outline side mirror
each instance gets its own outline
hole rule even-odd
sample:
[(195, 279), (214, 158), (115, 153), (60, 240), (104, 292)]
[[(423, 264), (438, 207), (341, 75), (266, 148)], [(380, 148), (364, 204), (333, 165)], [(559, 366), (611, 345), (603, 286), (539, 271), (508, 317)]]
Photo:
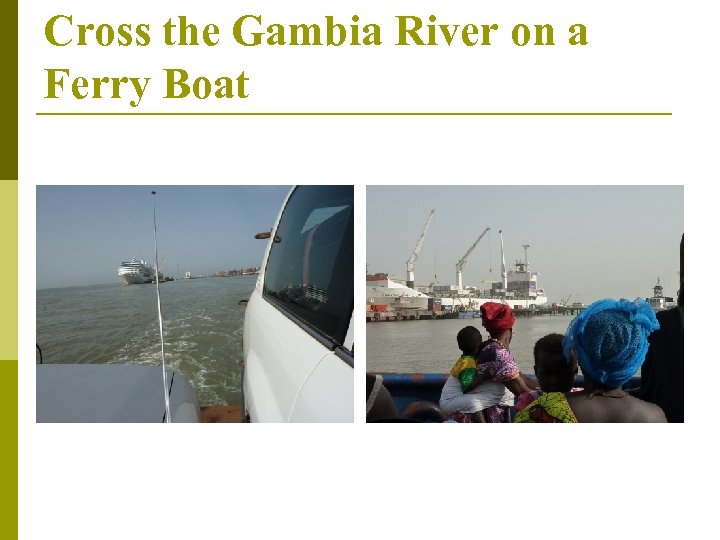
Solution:
[[(266, 239), (270, 238), (273, 232), (272, 229), (271, 231), (261, 232), (260, 232), (255, 235), (255, 239)], [(279, 235), (275, 235), (273, 242), (278, 243), (281, 241)]]

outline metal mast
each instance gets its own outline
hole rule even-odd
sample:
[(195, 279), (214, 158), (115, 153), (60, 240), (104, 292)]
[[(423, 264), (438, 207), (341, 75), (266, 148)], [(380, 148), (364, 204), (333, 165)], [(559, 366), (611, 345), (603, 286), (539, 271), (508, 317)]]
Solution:
[(528, 263), (527, 248), (531, 247), (530, 246), (526, 244), (524, 245), (523, 245), (525, 257), (525, 271), (528, 272), (529, 272), (528, 267)]
[(504, 293), (507, 289), (507, 274), (504, 255), (504, 247), (502, 235), (502, 230), (500, 230), (500, 240), (501, 262), (501, 269), (502, 289)]
[(436, 210), (432, 209), (426, 221), (421, 234), (410, 257), (406, 263), (407, 265), (407, 286), (410, 288), (414, 288), (414, 273), (415, 265), (427, 231), (435, 211)]
[(479, 242), (491, 228), (487, 227), (480, 235), (476, 240), (471, 246), (465, 254), (456, 264), (456, 282), (458, 289), (462, 290), (462, 272), (467, 262), (469, 256)]

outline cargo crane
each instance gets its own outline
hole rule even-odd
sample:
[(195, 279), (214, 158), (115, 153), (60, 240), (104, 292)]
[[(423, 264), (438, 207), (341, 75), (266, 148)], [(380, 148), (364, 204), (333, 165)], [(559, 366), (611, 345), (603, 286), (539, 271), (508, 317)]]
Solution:
[(458, 290), (462, 290), (462, 272), (467, 262), (469, 256), (479, 242), (491, 228), (487, 227), (480, 235), (468, 250), (465, 254), (456, 264), (456, 282)]
[(414, 288), (414, 275), (415, 265), (427, 231), (435, 211), (433, 208), (428, 216), (421, 234), (410, 257), (406, 263), (407, 265), (407, 287)]

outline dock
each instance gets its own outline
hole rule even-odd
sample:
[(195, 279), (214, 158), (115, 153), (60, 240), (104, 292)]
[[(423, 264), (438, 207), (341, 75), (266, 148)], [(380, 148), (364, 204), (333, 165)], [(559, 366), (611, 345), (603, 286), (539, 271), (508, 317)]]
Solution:
[(513, 311), (516, 316), (552, 315), (576, 315), (582, 311), (586, 307), (572, 306), (544, 306), (539, 308), (517, 309)]
[[(442, 312), (427, 310), (414, 310), (410, 309), (402, 310), (395, 310), (390, 309), (383, 311), (366, 310), (366, 322), (375, 322), (419, 320), (465, 319), (480, 318), (479, 312), (467, 311)], [(568, 315), (575, 316), (583, 310), (584, 306), (544, 306), (535, 308), (519, 309), (512, 310), (517, 317), (546, 316)]]

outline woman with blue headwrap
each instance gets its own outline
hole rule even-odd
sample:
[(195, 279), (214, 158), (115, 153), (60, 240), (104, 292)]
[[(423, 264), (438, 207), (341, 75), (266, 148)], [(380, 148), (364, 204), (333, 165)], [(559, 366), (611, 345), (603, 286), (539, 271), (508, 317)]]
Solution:
[(659, 327), (654, 311), (647, 302), (640, 299), (633, 301), (604, 299), (593, 303), (581, 312), (570, 324), (563, 341), (563, 354), (568, 361), (577, 361), (585, 377), (585, 388), (582, 392), (568, 393), (566, 399), (579, 422), (666, 422), (665, 415), (659, 407), (631, 396), (621, 388), (641, 367), (648, 349), (648, 336)]

